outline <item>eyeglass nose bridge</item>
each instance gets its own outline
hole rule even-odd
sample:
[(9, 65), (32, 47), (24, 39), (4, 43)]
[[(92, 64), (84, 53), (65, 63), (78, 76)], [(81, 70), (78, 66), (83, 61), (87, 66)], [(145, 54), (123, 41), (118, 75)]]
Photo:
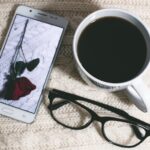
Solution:
[(106, 117), (102, 117), (98, 116), (95, 112), (93, 115), (92, 113), (93, 120), (96, 121), (101, 122), (99, 123), (103, 124), (107, 121)]
[(136, 136), (139, 140), (142, 140), (145, 136), (146, 135), (142, 135), (142, 134), (138, 128), (138, 126), (131, 125), (131, 127), (133, 130)]

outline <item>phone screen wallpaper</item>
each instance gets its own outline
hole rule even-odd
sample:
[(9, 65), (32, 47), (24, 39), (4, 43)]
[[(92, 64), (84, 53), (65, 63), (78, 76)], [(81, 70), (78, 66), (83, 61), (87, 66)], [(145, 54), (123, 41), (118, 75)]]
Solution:
[(20, 15), (16, 15), (13, 24), (6, 42), (2, 53), (0, 56), (0, 102), (29, 112), (34, 113), (38, 104), (39, 99), (50, 68), (51, 64), (61, 37), (63, 30), (63, 28), (42, 22), (29, 18)]

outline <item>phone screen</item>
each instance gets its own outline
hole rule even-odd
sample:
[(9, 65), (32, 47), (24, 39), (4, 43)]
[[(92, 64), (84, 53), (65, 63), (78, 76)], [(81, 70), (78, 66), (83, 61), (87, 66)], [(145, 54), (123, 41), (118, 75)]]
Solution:
[(63, 32), (63, 28), (50, 24), (20, 15), (16, 15), (14, 21), (7, 39), (5, 43), (3, 51), (0, 57), (0, 103), (3, 103), (31, 113), (35, 113), (39, 100), (51, 66), (55, 53), (59, 43), (59, 41)]

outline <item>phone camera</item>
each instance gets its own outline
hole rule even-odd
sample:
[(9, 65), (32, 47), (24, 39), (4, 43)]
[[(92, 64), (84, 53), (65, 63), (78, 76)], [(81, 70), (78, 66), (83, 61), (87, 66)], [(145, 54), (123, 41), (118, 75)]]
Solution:
[(32, 12), (32, 10), (29, 11)]

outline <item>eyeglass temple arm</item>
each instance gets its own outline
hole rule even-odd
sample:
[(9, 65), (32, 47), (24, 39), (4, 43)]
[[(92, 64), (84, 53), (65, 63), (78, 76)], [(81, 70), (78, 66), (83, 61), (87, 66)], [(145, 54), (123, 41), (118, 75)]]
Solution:
[[(62, 103), (62, 105), (63, 105), (67, 103), (69, 103), (69, 101), (74, 102), (76, 100), (80, 100), (96, 105), (108, 110), (117, 114), (127, 119), (131, 120), (135, 122), (137, 122), (141, 124), (146, 126), (146, 127), (150, 128), (150, 124), (147, 123), (142, 121), (143, 120), (141, 120), (129, 115), (128, 113), (118, 108), (116, 108), (112, 106), (110, 106), (106, 104), (102, 103), (92, 100), (82, 97), (72, 94), (61, 91), (59, 90), (54, 89), (50, 90), (49, 94), (49, 98), (52, 99), (56, 97), (59, 97), (70, 100), (68, 101), (66, 101), (66, 103)], [(57, 106), (60, 107), (60, 106), (61, 105)], [(62, 100), (61, 102), (63, 102)]]
[[(49, 92), (49, 98), (51, 99), (55, 97), (54, 95), (57, 93), (53, 92), (55, 93), (52, 92), (54, 91), (58, 92), (57, 91), (62, 93), (64, 97), (64, 93), (66, 96), (66, 94), (68, 95), (75, 96), (74, 99), (74, 100), (78, 99), (82, 99), (86, 100), (86, 101), (94, 104), (97, 103), (96, 105), (97, 105), (108, 110), (120, 115), (121, 116), (127, 119), (131, 118), (131, 116), (127, 113), (119, 109), (105, 104), (98, 102), (92, 101), (88, 99), (84, 98), (82, 98), (78, 96), (68, 93), (57, 90), (54, 89), (54, 90)], [(62, 106), (71, 102), (73, 100), (70, 100), (70, 97), (66, 97), (71, 101), (61, 101), (57, 103), (52, 105), (51, 108), (49, 107), (50, 109), (55, 110)], [(131, 125), (132, 128), (138, 138), (141, 139), (142, 137), (142, 135), (139, 129), (138, 128), (138, 127)], [(137, 120), (136, 118), (132, 117), (133, 118)]]
[(51, 108), (53, 110), (55, 110), (64, 105), (70, 103), (69, 101), (59, 101), (59, 102), (52, 105)]

